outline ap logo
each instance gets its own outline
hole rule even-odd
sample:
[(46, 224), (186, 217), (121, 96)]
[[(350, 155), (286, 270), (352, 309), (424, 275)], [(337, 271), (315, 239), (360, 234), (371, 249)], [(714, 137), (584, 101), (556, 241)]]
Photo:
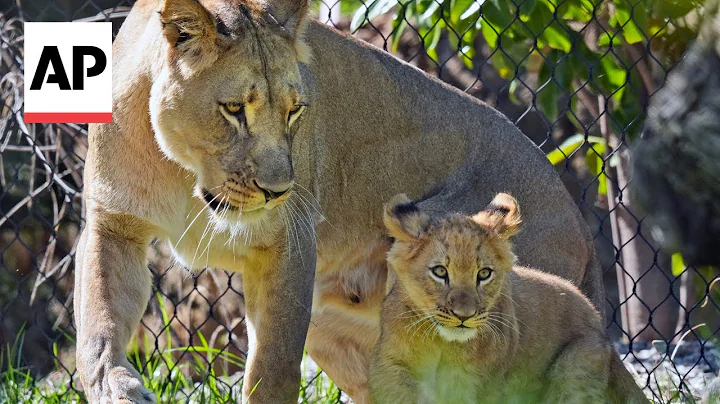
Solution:
[(25, 22), (24, 27), (25, 72), (24, 83), (24, 120), (28, 123), (112, 123), (112, 22)]

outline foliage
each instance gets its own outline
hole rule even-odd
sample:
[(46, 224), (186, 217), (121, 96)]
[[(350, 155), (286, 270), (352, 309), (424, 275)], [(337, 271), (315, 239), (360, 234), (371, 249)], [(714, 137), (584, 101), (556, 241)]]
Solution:
[[(630, 57), (628, 50), (631, 45), (640, 44), (646, 49), (653, 48), (653, 53), (664, 54), (667, 59), (657, 61), (663, 70), (680, 57), (675, 48), (684, 49), (693, 29), (682, 20), (702, 6), (703, 0), (340, 0), (341, 13), (352, 14), (351, 32), (383, 13), (394, 12), (391, 44), (395, 50), (402, 34), (410, 30), (416, 32), (430, 57), (439, 62), (436, 47), (443, 32), (470, 70), (477, 64), (475, 40), (481, 34), (490, 51), (489, 62), (504, 79), (513, 80), (512, 88), (530, 87), (522, 73), (530, 72), (538, 75), (533, 103), (545, 116), (549, 122), (554, 122), (564, 114), (581, 130), (586, 131), (576, 116), (579, 89), (606, 96), (609, 119), (615, 133), (634, 135), (641, 126), (637, 118), (642, 115), (643, 102), (640, 98), (644, 84), (636, 67), (637, 57)], [(558, 105), (563, 96), (568, 97), (566, 105)]]

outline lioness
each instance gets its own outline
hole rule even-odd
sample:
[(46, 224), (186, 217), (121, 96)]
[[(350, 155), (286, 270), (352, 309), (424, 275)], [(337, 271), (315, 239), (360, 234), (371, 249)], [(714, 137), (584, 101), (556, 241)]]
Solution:
[(113, 124), (91, 125), (85, 175), (87, 219), (78, 247), (75, 298), (78, 374), (91, 402), (126, 400), (143, 403), (153, 400), (123, 352), (149, 300), (151, 277), (146, 267), (146, 245), (153, 236), (169, 240), (178, 262), (193, 270), (207, 266), (242, 271), (250, 347), (243, 395), (254, 403), (292, 403), (297, 399), (303, 345), (336, 382), (359, 402), (367, 398), (366, 374), (371, 350), (378, 336), (380, 305), (386, 273), (385, 256), (390, 241), (383, 234), (381, 204), (398, 191), (427, 198), (420, 205), (425, 210), (472, 212), (485, 205), (499, 189), (510, 189), (526, 207), (527, 232), (516, 240), (521, 261), (565, 277), (583, 289), (600, 308), (603, 302), (601, 275), (588, 227), (542, 152), (500, 113), (389, 55), (317, 23), (305, 23), (308, 1), (274, 0), (138, 0), (115, 40), (113, 59)]
[(389, 292), (383, 303), (380, 339), (374, 352), (369, 379), (373, 403), (596, 403), (611, 402), (621, 404), (648, 402), (618, 357), (605, 333), (601, 317), (589, 301), (570, 283), (558, 277), (532, 269), (514, 266), (516, 260), (509, 241), (518, 231), (521, 219), (517, 201), (508, 194), (499, 193), (486, 209), (472, 216), (453, 214), (432, 217), (420, 210), (404, 195), (395, 196), (386, 207), (384, 217), (389, 235), (396, 239), (388, 255), (390, 273)]

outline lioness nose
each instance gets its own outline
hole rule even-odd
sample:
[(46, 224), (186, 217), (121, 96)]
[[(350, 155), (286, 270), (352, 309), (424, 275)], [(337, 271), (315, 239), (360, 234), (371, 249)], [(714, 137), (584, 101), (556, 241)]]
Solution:
[(292, 187), (293, 183), (285, 184), (264, 184), (260, 182), (255, 181), (256, 186), (263, 191), (267, 202), (268, 201), (275, 199), (283, 195)]

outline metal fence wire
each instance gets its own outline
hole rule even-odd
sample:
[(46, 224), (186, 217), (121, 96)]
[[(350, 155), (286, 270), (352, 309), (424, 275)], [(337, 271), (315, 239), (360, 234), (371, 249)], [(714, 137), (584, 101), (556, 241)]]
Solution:
[[(590, 225), (605, 272), (607, 328), (621, 356), (647, 394), (657, 402), (682, 401), (701, 392), (708, 380), (718, 373), (716, 339), (720, 330), (718, 295), (711, 286), (719, 275), (716, 269), (685, 267), (680, 256), (661, 254), (639, 211), (629, 200), (628, 144), (641, 132), (648, 103), (695, 36), (702, 11), (700, 1), (594, 0), (330, 0), (312, 3), (313, 17), (384, 49), (499, 109), (548, 155)], [(71, 402), (82, 396), (74, 371), (74, 331), (72, 319), (73, 260), (77, 236), (83, 224), (83, 168), (88, 139), (86, 125), (23, 123), (23, 21), (113, 21), (116, 33), (133, 2), (129, 0), (17, 0), (0, 4), (0, 347), (0, 372), (22, 367), (33, 376), (42, 403), (44, 393)], [(174, 267), (167, 244), (158, 241), (149, 246), (149, 269), (154, 275), (154, 294), (128, 351), (132, 362), (167, 402), (203, 402), (212, 388), (239, 398), (246, 347), (241, 276), (218, 270), (206, 270), (196, 276)], [(334, 402), (348, 399), (307, 359), (300, 399), (306, 402)]]

